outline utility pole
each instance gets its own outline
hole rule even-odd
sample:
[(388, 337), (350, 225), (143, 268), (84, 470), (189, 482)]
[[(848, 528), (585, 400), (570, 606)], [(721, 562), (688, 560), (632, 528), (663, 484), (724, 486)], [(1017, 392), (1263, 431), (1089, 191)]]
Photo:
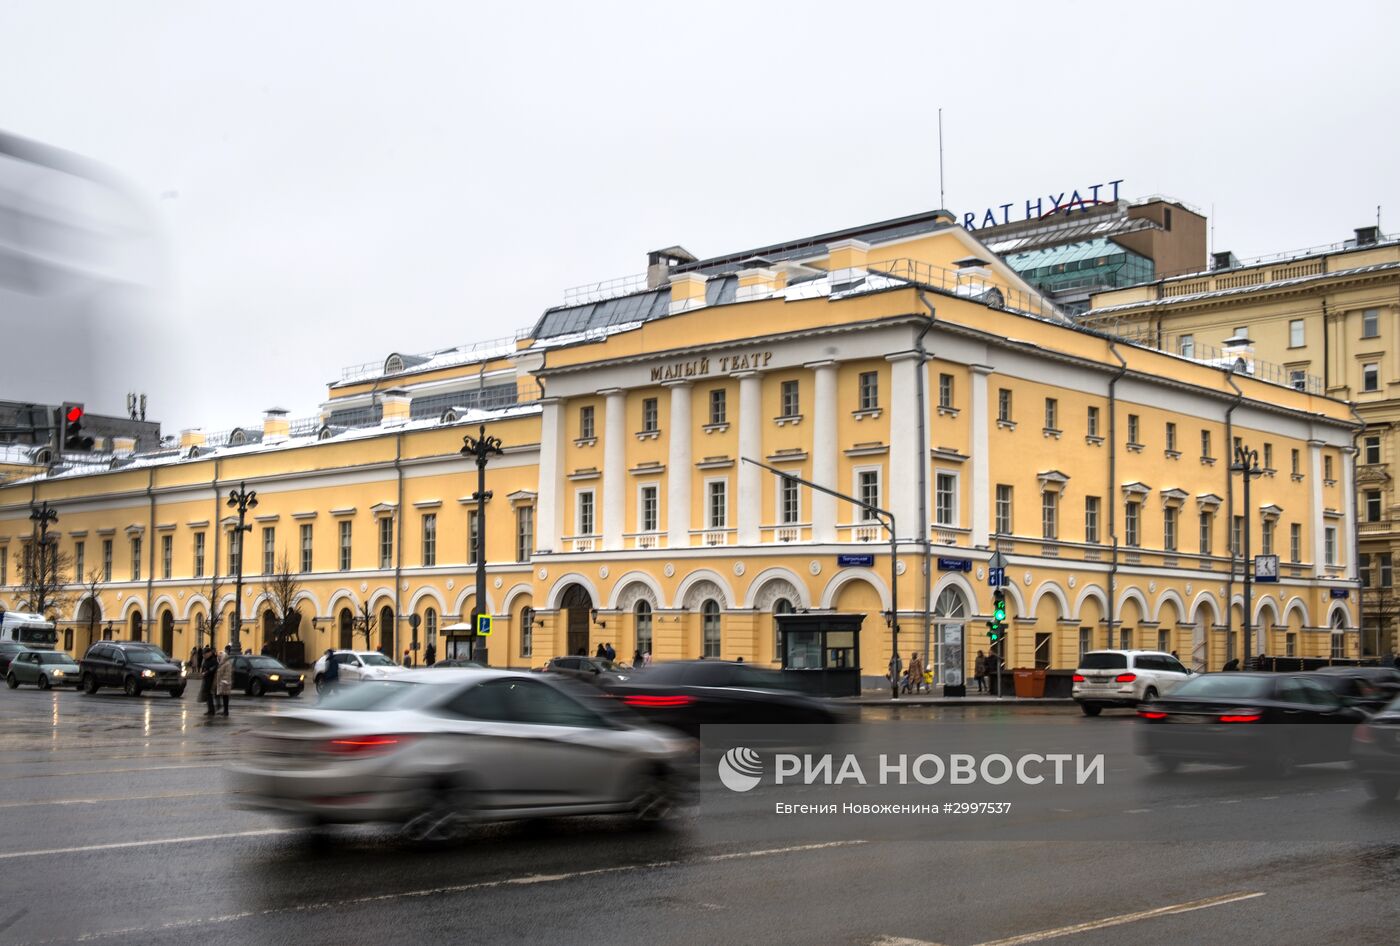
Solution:
[(479, 429), (478, 436), (465, 435), (463, 439), (464, 445), (460, 452), (464, 456), (475, 457), (478, 474), (478, 485), (473, 497), (477, 503), (477, 535), (475, 552), (476, 568), (476, 589), (469, 636), (471, 659), (477, 659), (477, 632), (479, 615), (486, 612), (486, 527), (485, 504), (492, 497), (485, 487), (485, 473), (489, 457), (503, 455), (502, 442), (499, 438), (487, 436), (484, 423)]
[(236, 543), (236, 570), (235, 574), (236, 588), (233, 621), (230, 630), (230, 644), (234, 653), (241, 653), (240, 635), (241, 629), (241, 604), (243, 592), (244, 555), (245, 551), (244, 534), (251, 532), (252, 526), (245, 522), (248, 510), (257, 506), (256, 492), (247, 490), (244, 484), (240, 483), (238, 490), (231, 490), (227, 502), (228, 507), (238, 509), (238, 522), (233, 539)]
[(1258, 452), (1241, 444), (1235, 451), (1235, 462), (1230, 466), (1231, 473), (1242, 473), (1243, 481), (1244, 516), (1243, 531), (1243, 582), (1244, 602), (1243, 625), (1244, 634), (1242, 667), (1247, 667), (1251, 656), (1253, 627), (1252, 618), (1251, 545), (1251, 511), (1250, 488), (1251, 480), (1264, 474), (1258, 463)]

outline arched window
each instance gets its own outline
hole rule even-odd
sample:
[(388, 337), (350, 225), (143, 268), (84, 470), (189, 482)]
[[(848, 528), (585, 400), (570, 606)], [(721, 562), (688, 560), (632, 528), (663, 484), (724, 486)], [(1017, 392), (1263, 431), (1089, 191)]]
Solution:
[(964, 659), (963, 643), (965, 636), (968, 605), (962, 593), (954, 588), (946, 588), (936, 599), (934, 610), (935, 628), (934, 653), (927, 655), (927, 664), (935, 673), (939, 684), (959, 685), (963, 683)]
[(703, 657), (720, 657), (721, 651), (720, 607), (717, 601), (713, 599), (707, 599), (702, 606)]
[(521, 610), (520, 657), (532, 657), (533, 642), (534, 608), (526, 607)]
[(434, 608), (428, 607), (424, 614), (424, 636), (426, 644), (431, 644), (435, 646), (438, 627), (438, 614)]
[(1331, 624), (1331, 640), (1330, 657), (1335, 658), (1344, 658), (1346, 654), (1345, 633), (1345, 614), (1339, 609), (1333, 613)]
[(793, 613), (795, 609), (792, 603), (786, 598), (778, 598), (773, 602), (772, 613), (774, 617), (773, 625), (774, 635), (774, 660), (781, 660), (781, 637), (778, 630), (779, 625), (776, 617), (780, 615)]
[(636, 602), (634, 610), (635, 622), (636, 652), (645, 657), (652, 652), (653, 642), (653, 613), (650, 601), (641, 599)]

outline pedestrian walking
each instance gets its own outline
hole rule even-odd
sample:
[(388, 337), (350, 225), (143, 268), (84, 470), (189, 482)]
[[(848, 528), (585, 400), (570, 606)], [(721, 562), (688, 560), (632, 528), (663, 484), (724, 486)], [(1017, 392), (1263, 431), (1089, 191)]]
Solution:
[(987, 684), (987, 658), (983, 651), (979, 650), (977, 653), (974, 665), (974, 675), (977, 688), (977, 692), (985, 692)]
[(335, 657), (334, 652), (328, 648), (325, 654), (326, 662), (326, 668), (322, 675), (320, 692), (324, 695), (332, 694), (338, 685), (339, 673), (339, 664)]
[(206, 704), (206, 717), (215, 715), (214, 687), (218, 664), (213, 646), (206, 646), (200, 655), (200, 659), (197, 665), (201, 678), (201, 684), (198, 696), (200, 701)]
[(634, 668), (641, 668), (644, 664), (644, 659), (640, 650), (635, 650), (632, 664)]
[(610, 661), (615, 661), (616, 657), (616, 651), (612, 644), (609, 642), (605, 644), (605, 658)]
[(650, 667), (652, 664), (652, 654), (649, 649), (643, 656), (642, 662), (644, 667)]
[(413, 666), (411, 653), (409, 649), (406, 647), (403, 653), (402, 665), (407, 668), (411, 668)]
[(433, 666), (436, 662), (436, 650), (434, 642), (428, 642), (424, 655), (425, 665), (429, 667)]
[(911, 652), (902, 692), (917, 692), (922, 681), (923, 667), (919, 652)]
[(595, 657), (597, 659), (606, 659), (607, 657), (605, 645), (603, 643), (599, 643), (596, 650)]
[(234, 653), (225, 653), (218, 664), (215, 679), (215, 693), (222, 705), (222, 715), (226, 717), (229, 715), (229, 702), (233, 684)]
[(899, 685), (903, 670), (903, 665), (902, 660), (898, 652), (894, 652), (891, 657), (888, 665), (887, 678), (896, 689)]

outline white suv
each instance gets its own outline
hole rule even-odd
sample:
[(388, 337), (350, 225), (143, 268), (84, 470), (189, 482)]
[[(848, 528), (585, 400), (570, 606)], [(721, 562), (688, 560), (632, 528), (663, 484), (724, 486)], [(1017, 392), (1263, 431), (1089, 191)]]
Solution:
[(1085, 653), (1073, 677), (1072, 695), (1086, 716), (1097, 716), (1105, 706), (1132, 706), (1151, 701), (1170, 692), (1193, 673), (1169, 653), (1153, 651), (1105, 650)]
[(323, 654), (313, 667), (313, 679), (319, 693), (322, 686), (328, 659), (334, 659), (338, 665), (338, 679), (340, 684), (357, 683), (366, 680), (383, 679), (388, 676), (405, 671), (404, 667), (377, 651), (336, 650), (329, 657)]

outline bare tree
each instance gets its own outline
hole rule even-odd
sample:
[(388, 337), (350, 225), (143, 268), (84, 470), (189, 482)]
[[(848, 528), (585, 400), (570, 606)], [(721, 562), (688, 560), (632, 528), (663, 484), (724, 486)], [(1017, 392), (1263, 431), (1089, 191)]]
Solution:
[[(298, 631), (300, 614), (295, 605), (295, 600), (303, 589), (297, 573), (293, 571), (289, 557), (284, 553), (276, 563), (276, 571), (263, 577), (262, 590), (277, 622), (271, 640), (276, 641), (296, 638)], [(288, 620), (295, 614), (297, 619)]]
[(377, 620), (372, 605), (367, 601), (360, 605), (358, 612), (354, 621), (354, 628), (356, 632), (363, 634), (365, 641), (365, 650), (372, 650), (371, 638), (377, 627)]
[(98, 627), (101, 622), (100, 592), (105, 580), (105, 575), (101, 568), (94, 567), (89, 572), (82, 584), (82, 598), (92, 602), (87, 614), (88, 642), (89, 647), (98, 640)]
[(37, 534), (35, 539), (24, 546), (21, 567), (21, 579), (16, 604), (23, 610), (57, 620), (60, 612), (73, 605), (74, 593), (67, 583), (67, 577), (73, 570), (72, 554), (59, 550), (57, 536), (49, 536), (41, 548)]

